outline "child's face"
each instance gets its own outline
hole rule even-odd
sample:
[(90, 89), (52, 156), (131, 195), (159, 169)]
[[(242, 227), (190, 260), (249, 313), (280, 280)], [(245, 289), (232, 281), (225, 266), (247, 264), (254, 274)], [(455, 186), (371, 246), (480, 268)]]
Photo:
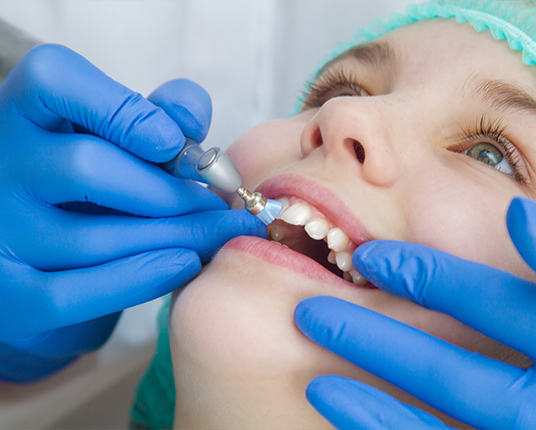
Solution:
[[(514, 195), (533, 195), (536, 146), (532, 142), (536, 133), (535, 105), (520, 109), (521, 97), (514, 103), (506, 84), (494, 89), (498, 80), (536, 95), (533, 70), (521, 63), (521, 54), (509, 49), (505, 41), (497, 42), (487, 32), (477, 33), (469, 25), (436, 19), (395, 30), (377, 41), (390, 44), (395, 63), (368, 49), (330, 65), (329, 72), (339, 83), (322, 78), (306, 109), (293, 118), (266, 122), (247, 131), (227, 150), (245, 177), (245, 187), (263, 192), (268, 198), (296, 197), (310, 204), (335, 226), (340, 227), (357, 246), (366, 240), (391, 239), (420, 243), (532, 279), (536, 277), (518, 256), (509, 239), (505, 223), (506, 208)], [(503, 359), (509, 350), (447, 316), (428, 310), (374, 288), (355, 286), (301, 254), (265, 240), (243, 236), (228, 243), (199, 277), (187, 286), (172, 305), (171, 338), (177, 389), (176, 427), (182, 428), (326, 428), (330, 427), (305, 400), (305, 389), (309, 381), (320, 374), (339, 374), (364, 381), (420, 407), (424, 406), (408, 395), (313, 344), (298, 331), (293, 322), (293, 310), (300, 300), (317, 295), (332, 295), (366, 307), (416, 327), (468, 349)], [(287, 232), (286, 243), (296, 250), (306, 237), (302, 227), (287, 228), (281, 221), (278, 226)], [(497, 158), (510, 153), (518, 166), (506, 159), (495, 166)], [(354, 86), (339, 82), (341, 73), (354, 81)], [(244, 207), (239, 199), (232, 200), (233, 208)], [(317, 259), (324, 265), (325, 254)]]

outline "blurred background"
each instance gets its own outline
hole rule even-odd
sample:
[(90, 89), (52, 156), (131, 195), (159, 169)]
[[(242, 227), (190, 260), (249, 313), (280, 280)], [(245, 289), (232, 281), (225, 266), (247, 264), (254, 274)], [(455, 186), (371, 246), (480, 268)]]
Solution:
[[(213, 100), (213, 123), (204, 147), (218, 146), (225, 148), (241, 133), (261, 121), (289, 115), (306, 79), (324, 55), (329, 52), (337, 41), (350, 38), (353, 32), (377, 17), (385, 18), (392, 12), (403, 12), (410, 0), (80, 0), (1, 0), (0, 18), (42, 41), (63, 44), (81, 54), (111, 77), (145, 96), (167, 80), (182, 77), (190, 78), (207, 89)], [(12, 386), (0, 383), (0, 429), (126, 429), (129, 405), (134, 387), (152, 355), (157, 332), (155, 317), (161, 302), (157, 300), (125, 311), (113, 335), (103, 349), (80, 360), (65, 371), (40, 383), (28, 386)]]

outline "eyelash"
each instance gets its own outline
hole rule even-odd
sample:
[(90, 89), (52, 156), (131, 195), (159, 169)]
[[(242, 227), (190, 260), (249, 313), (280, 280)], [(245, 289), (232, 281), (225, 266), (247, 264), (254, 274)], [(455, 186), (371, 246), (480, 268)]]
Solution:
[[(520, 157), (515, 146), (505, 135), (505, 127), (502, 126), (500, 120), (492, 121), (482, 116), (479, 122), (476, 123), (474, 127), (462, 130), (463, 139), (467, 142), (473, 142), (478, 143), (483, 139), (489, 139), (497, 144), (507, 161), (510, 165), (514, 174), (513, 179), (523, 185), (528, 185), (528, 180), (525, 175), (521, 172), (520, 163)], [(462, 152), (468, 149), (467, 143), (458, 145), (459, 149), (457, 152)]]
[[(363, 96), (366, 92), (356, 76), (343, 69), (336, 69), (326, 71), (315, 81), (307, 85), (309, 91), (305, 91), (300, 98), (303, 104), (302, 111), (320, 107), (329, 100), (334, 97), (347, 96)], [(511, 167), (514, 174), (513, 179), (524, 186), (528, 184), (528, 178), (521, 172), (519, 156), (516, 148), (512, 143), (505, 135), (505, 127), (502, 127), (500, 120), (496, 121), (487, 120), (483, 115), (479, 122), (472, 128), (462, 130), (463, 138), (466, 144), (459, 144), (457, 152), (461, 153), (468, 149), (467, 142), (477, 142), (483, 139), (490, 139), (498, 146)], [(336, 94), (341, 89), (348, 92)]]
[[(349, 72), (342, 69), (330, 70), (325, 72), (315, 81), (307, 85), (309, 91), (305, 91), (300, 98), (303, 104), (302, 110), (312, 109), (320, 107), (330, 99), (334, 97), (347, 96), (362, 96), (365, 91), (362, 86), (358, 83), (359, 81), (356, 76), (349, 74)], [(346, 90), (347, 93), (337, 94), (337, 90)]]

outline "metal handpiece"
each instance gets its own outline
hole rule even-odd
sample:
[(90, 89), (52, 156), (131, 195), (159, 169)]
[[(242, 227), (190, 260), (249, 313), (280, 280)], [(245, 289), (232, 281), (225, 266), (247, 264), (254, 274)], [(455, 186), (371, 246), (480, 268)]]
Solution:
[(238, 190), (242, 186), (243, 179), (240, 173), (232, 161), (224, 151), (219, 148), (214, 148), (204, 151), (199, 144), (187, 138), (185, 146), (177, 156), (172, 160), (160, 165), (168, 172), (177, 177), (190, 179), (210, 185), (226, 193), (232, 193)]
[(229, 193), (237, 192), (246, 203), (246, 209), (267, 225), (274, 221), (282, 209), (282, 203), (278, 200), (268, 199), (259, 193), (253, 193), (242, 187), (243, 179), (237, 168), (227, 154), (219, 148), (214, 148), (204, 151), (199, 144), (186, 138), (186, 144), (179, 154), (172, 160), (161, 164), (161, 167), (176, 177), (189, 179), (208, 184), (224, 192)]

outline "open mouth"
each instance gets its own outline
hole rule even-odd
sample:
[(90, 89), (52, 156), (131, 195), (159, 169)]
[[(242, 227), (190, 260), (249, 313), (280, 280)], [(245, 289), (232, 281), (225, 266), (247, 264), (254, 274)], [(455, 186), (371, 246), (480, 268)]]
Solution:
[(331, 272), (342, 278), (357, 285), (365, 285), (369, 282), (353, 268), (352, 255), (357, 246), (344, 231), (337, 226), (315, 207), (303, 200), (293, 196), (280, 198), (283, 204), (283, 209), (278, 219), (268, 226), (269, 239), (304, 255), (314, 260)]

